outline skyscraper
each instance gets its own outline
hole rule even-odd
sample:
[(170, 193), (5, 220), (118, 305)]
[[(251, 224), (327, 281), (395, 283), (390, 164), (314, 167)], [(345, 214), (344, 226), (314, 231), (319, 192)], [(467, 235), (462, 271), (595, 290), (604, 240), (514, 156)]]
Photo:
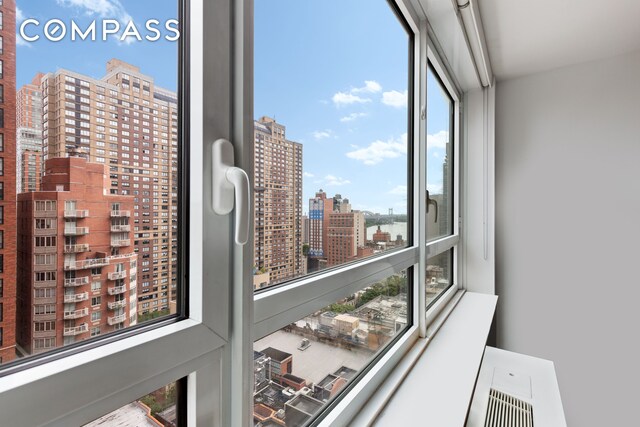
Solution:
[(45, 159), (73, 156), (84, 157), (91, 162), (107, 165), (109, 177), (108, 194), (132, 196), (134, 204), (132, 214), (134, 245), (139, 258), (138, 279), (138, 313), (143, 314), (155, 311), (169, 312), (169, 301), (177, 297), (177, 268), (178, 180), (178, 109), (176, 93), (155, 86), (153, 78), (140, 72), (140, 68), (113, 58), (107, 64), (107, 75), (100, 80), (62, 69), (46, 75), (42, 78), (43, 108), (43, 154)]
[(17, 91), (16, 112), (17, 136), (17, 192), (35, 191), (39, 190), (41, 176), (42, 154), (42, 99), (41, 84), (44, 74), (38, 72), (31, 83), (23, 86)]
[(303, 274), (304, 270), (302, 251), (302, 173), (303, 153), (302, 144), (286, 139), (285, 126), (268, 117), (262, 117), (254, 123), (254, 206), (255, 210), (254, 227), (254, 259), (256, 270), (268, 272), (272, 284)]
[(333, 211), (333, 206), (334, 200), (327, 197), (326, 193), (321, 188), (313, 198), (309, 200), (309, 242), (310, 246), (309, 255), (312, 258), (326, 258), (327, 250), (327, 238), (329, 223), (329, 216)]
[(110, 186), (106, 165), (87, 162), (84, 158), (55, 158), (47, 161), (41, 191), (24, 193), (18, 196), (19, 215), (18, 224), (18, 295), (17, 342), (30, 355), (136, 324), (137, 320), (137, 290), (136, 271), (138, 262), (131, 237), (130, 218), (134, 197), (108, 194)]
[(4, 0), (0, 5), (0, 11), (2, 15), (2, 26), (0, 26), (0, 39), (2, 43), (0, 47), (0, 363), (6, 362), (15, 358), (16, 280), (16, 111), (16, 7), (15, 0)]

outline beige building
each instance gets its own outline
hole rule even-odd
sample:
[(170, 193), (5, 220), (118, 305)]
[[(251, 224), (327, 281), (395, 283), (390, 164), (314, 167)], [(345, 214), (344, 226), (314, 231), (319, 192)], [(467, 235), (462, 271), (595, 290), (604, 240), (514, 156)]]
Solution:
[(254, 227), (254, 261), (256, 269), (269, 273), (269, 284), (274, 284), (304, 274), (305, 270), (302, 248), (303, 241), (302, 224), (302, 145), (286, 139), (285, 127), (269, 117), (263, 117), (254, 123), (255, 136), (254, 161), (254, 206), (255, 210)]
[(178, 142), (178, 109), (176, 93), (155, 86), (153, 78), (142, 73), (138, 67), (113, 59), (107, 63), (106, 76), (99, 80), (64, 69), (45, 75), (42, 80), (43, 110), (43, 154), (45, 159), (74, 156), (86, 158), (91, 162), (107, 165), (109, 183), (108, 194), (133, 196), (134, 206), (132, 215), (134, 247), (138, 257), (138, 314), (144, 314), (156, 311), (169, 311), (169, 302), (177, 297), (177, 242), (178, 206), (177, 202)]

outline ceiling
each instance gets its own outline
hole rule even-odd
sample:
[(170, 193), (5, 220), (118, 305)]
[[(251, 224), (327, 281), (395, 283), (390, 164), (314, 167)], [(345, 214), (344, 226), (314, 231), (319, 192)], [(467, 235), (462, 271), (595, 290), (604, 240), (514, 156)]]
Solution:
[(633, 51), (640, 50), (640, 0), (477, 0), (480, 10), (492, 68), (497, 79), (502, 80), (579, 63), (613, 56)]

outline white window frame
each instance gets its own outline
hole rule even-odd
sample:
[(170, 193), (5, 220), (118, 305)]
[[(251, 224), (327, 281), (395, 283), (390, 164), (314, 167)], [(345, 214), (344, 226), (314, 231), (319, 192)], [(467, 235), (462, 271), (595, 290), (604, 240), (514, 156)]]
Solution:
[[(381, 356), (317, 425), (346, 425), (418, 339), (429, 337), (428, 327), (436, 315), (461, 288), (458, 274), (460, 253), (455, 254), (454, 283), (426, 313), (425, 306), (426, 255), (449, 245), (460, 245), (459, 224), (454, 223), (454, 236), (426, 245), (426, 160), (426, 121), (421, 118), (422, 106), (426, 106), (426, 76), (427, 58), (439, 65), (427, 36), (428, 24), (422, 8), (412, 0), (395, 0), (414, 35), (412, 130), (414, 136), (413, 165), (413, 245), (264, 291), (254, 296), (251, 269), (253, 262), (252, 239), (243, 247), (231, 244), (233, 221), (229, 216), (219, 217), (211, 210), (211, 143), (222, 137), (233, 142), (236, 153), (236, 164), (252, 176), (253, 150), (253, 0), (190, 0), (189, 5), (189, 99), (189, 252), (188, 275), (189, 279), (188, 318), (180, 321), (162, 321), (139, 332), (126, 330), (116, 339), (105, 339), (83, 351), (69, 350), (40, 358), (28, 368), (0, 377), (0, 411), (3, 423), (13, 426), (83, 425), (173, 381), (187, 377), (187, 422), (189, 426), (218, 425), (252, 425), (253, 341), (370, 284), (412, 267), (412, 325)], [(460, 96), (456, 98), (455, 172), (455, 219), (460, 214)], [(441, 79), (451, 81), (443, 66)], [(35, 401), (39, 410), (32, 410)]]
[[(214, 215), (210, 207), (210, 191), (205, 193), (206, 148), (205, 137), (224, 129), (230, 129), (230, 114), (216, 114), (214, 119), (204, 118), (206, 111), (213, 111), (214, 105), (206, 100), (214, 98), (228, 106), (232, 95), (225, 93), (227, 84), (231, 79), (228, 70), (212, 67), (212, 54), (204, 50), (205, 36), (209, 46), (216, 43), (219, 55), (231, 55), (231, 47), (212, 32), (205, 32), (204, 23), (222, 33), (230, 34), (231, 23), (225, 11), (231, 8), (229, 0), (211, 3), (200, 0), (190, 0), (187, 7), (189, 52), (185, 78), (189, 85), (189, 160), (189, 206), (188, 275), (189, 279), (188, 318), (179, 321), (168, 320), (134, 331), (126, 330), (113, 338), (106, 338), (83, 349), (62, 350), (9, 368), (0, 379), (0, 410), (3, 424), (14, 426), (41, 426), (82, 425), (131, 402), (171, 382), (187, 377), (187, 418), (189, 426), (224, 425), (220, 401), (221, 391), (220, 366), (229, 337), (226, 298), (232, 273), (228, 267), (230, 256), (229, 245), (213, 245), (215, 241), (230, 241), (231, 227), (229, 218)], [(209, 72), (205, 86), (205, 70)], [(100, 387), (86, 387), (97, 383)]]

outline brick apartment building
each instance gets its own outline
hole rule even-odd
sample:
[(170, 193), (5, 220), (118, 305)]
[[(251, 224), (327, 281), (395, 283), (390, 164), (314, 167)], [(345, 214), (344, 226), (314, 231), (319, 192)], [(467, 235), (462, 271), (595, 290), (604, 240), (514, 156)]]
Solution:
[(0, 363), (7, 362), (16, 358), (15, 337), (16, 305), (16, 288), (15, 284), (16, 270), (16, 118), (16, 24), (15, 20), (16, 10), (15, 0), (5, 0), (0, 3), (0, 11), (2, 15), (2, 25), (0, 29), (1, 48), (0, 53)]
[(329, 215), (329, 223), (327, 235), (327, 267), (338, 265), (351, 261), (357, 258), (358, 254), (358, 248), (363, 248), (366, 244), (365, 221), (363, 212), (350, 211), (350, 207), (341, 210), (348, 210), (348, 212), (334, 212)]
[(73, 156), (86, 158), (91, 162), (106, 165), (108, 174), (107, 194), (133, 196), (132, 221), (133, 241), (138, 257), (138, 313), (143, 314), (156, 311), (170, 312), (170, 302), (177, 298), (178, 157), (178, 106), (176, 93), (156, 86), (152, 77), (142, 73), (138, 67), (113, 58), (107, 63), (106, 76), (99, 80), (64, 69), (47, 74), (42, 78), (44, 159)]
[(17, 134), (17, 176), (18, 192), (39, 191), (42, 172), (42, 101), (41, 83), (44, 74), (38, 73), (29, 84), (24, 85), (17, 91), (16, 112)]
[(310, 244), (309, 255), (312, 258), (326, 258), (328, 249), (327, 244), (327, 239), (329, 223), (329, 215), (333, 212), (334, 206), (333, 207), (334, 200), (327, 197), (326, 193), (321, 188), (313, 198), (309, 200), (309, 246)]
[(303, 236), (302, 231), (302, 173), (303, 153), (301, 144), (286, 139), (286, 128), (270, 117), (263, 117), (254, 123), (254, 213), (254, 259), (256, 270), (269, 273), (269, 283), (274, 284), (304, 274), (306, 270), (302, 253)]
[(111, 184), (106, 165), (93, 163), (81, 158), (54, 158), (46, 162), (41, 191), (24, 193), (18, 195), (18, 297), (17, 340), (21, 350), (28, 354), (35, 354), (129, 326), (137, 323), (137, 288), (136, 273), (138, 261), (134, 249), (130, 224), (134, 197), (108, 194)]

